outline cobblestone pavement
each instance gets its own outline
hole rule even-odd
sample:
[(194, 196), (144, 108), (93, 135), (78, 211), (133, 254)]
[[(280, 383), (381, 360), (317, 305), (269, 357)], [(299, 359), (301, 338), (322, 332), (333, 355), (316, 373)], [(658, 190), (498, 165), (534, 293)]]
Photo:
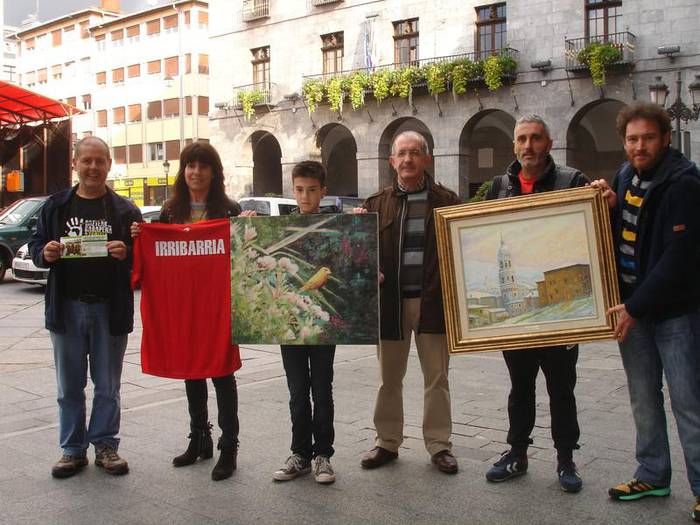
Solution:
[[(505, 484), (488, 484), (483, 475), (506, 447), (508, 374), (499, 353), (454, 356), (450, 362), (454, 451), (461, 465), (457, 476), (442, 475), (431, 465), (422, 443), (422, 379), (416, 353), (412, 352), (405, 384), (405, 440), (397, 462), (376, 471), (363, 471), (358, 456), (373, 445), (372, 413), (378, 374), (374, 347), (339, 347), (335, 359), (336, 451), (333, 461), (338, 481), (332, 486), (318, 486), (310, 475), (287, 483), (274, 483), (271, 475), (287, 457), (290, 440), (288, 397), (278, 346), (242, 347), (243, 367), (238, 373), (241, 429), (238, 469), (230, 480), (215, 483), (210, 479), (211, 459), (187, 468), (172, 469), (171, 458), (185, 449), (188, 426), (183, 382), (143, 375), (140, 370), (140, 319), (129, 341), (123, 375), (121, 453), (130, 462), (131, 474), (112, 478), (92, 466), (73, 478), (55, 481), (48, 472), (58, 458), (56, 393), (51, 344), (43, 325), (43, 295), (40, 289), (6, 279), (0, 286), (0, 474), (0, 523), (103, 524), (257, 523), (420, 524), (690, 523), (692, 501), (673, 418), (669, 416), (675, 475), (672, 497), (626, 503), (611, 502), (606, 495), (608, 486), (630, 478), (634, 470), (634, 436), (624, 372), (614, 343), (585, 344), (580, 351), (577, 392), (582, 438), (576, 460), (584, 480), (583, 492), (573, 495), (560, 491), (554, 470), (556, 460), (549, 433), (548, 399), (542, 377), (538, 383), (538, 415), (528, 474)], [(215, 401), (210, 387), (210, 409), (215, 422)]]

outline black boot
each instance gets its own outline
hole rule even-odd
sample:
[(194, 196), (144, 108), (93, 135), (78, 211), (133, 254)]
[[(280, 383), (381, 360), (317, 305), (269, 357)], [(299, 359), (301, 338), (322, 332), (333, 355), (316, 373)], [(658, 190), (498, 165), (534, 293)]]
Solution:
[(174, 458), (172, 462), (175, 467), (187, 466), (193, 464), (198, 458), (205, 459), (210, 459), (213, 455), (213, 443), (211, 435), (212, 424), (208, 424), (206, 428), (202, 429), (191, 429), (189, 436), (190, 441), (187, 450), (182, 454)]
[(213, 480), (217, 481), (230, 478), (237, 466), (237, 454), (238, 448), (237, 443), (232, 445), (222, 445), (221, 440), (220, 440), (217, 447), (221, 452), (218, 460), (211, 474)]

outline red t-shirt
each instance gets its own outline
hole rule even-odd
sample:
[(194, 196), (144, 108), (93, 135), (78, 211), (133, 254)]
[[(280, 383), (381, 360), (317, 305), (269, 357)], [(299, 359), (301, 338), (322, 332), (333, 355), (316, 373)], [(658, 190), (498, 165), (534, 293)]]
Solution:
[(523, 175), (521, 170), (518, 174), (519, 179), (521, 188), (521, 194), (526, 195), (524, 194), (529, 194), (533, 192), (534, 186), (537, 179), (535, 178), (530, 179), (526, 179)]
[(231, 343), (230, 240), (228, 219), (218, 219), (194, 224), (141, 224), (141, 233), (134, 244), (134, 267), (132, 275), (132, 287), (141, 282), (141, 313), (143, 325), (141, 348), (142, 372), (162, 377), (185, 379), (196, 379), (226, 376), (241, 367), (239, 347)]

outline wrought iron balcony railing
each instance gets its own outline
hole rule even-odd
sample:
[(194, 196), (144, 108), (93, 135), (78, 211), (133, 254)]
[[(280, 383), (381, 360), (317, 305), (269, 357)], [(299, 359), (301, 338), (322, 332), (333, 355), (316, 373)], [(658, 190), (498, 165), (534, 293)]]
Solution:
[(265, 18), (270, 16), (270, 4), (269, 0), (243, 0), (243, 12), (242, 16), (244, 21), (246, 22)]
[(276, 85), (272, 83), (268, 82), (233, 87), (233, 107), (237, 109), (241, 109), (244, 103), (244, 99), (248, 97), (253, 107), (264, 105), (273, 106), (273, 99), (276, 89)]
[(620, 59), (612, 64), (617, 65), (629, 64), (634, 61), (635, 43), (635, 35), (629, 32), (621, 32), (604, 35), (565, 40), (565, 47), (566, 69), (572, 71), (584, 70), (589, 67), (579, 59), (580, 53), (582, 51), (592, 44), (609, 44), (620, 50)]

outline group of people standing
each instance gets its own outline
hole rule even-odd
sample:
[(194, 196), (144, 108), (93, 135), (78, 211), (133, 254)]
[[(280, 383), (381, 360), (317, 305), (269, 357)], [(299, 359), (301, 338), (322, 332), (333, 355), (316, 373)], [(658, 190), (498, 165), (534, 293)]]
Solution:
[[(671, 464), (662, 389), (665, 376), (683, 450), (689, 483), (696, 500), (692, 518), (700, 520), (700, 171), (670, 144), (671, 122), (661, 106), (639, 103), (623, 108), (616, 124), (627, 158), (611, 184), (602, 179), (589, 183), (600, 190), (609, 205), (622, 301), (607, 313), (617, 316), (616, 335), (626, 373), (636, 430), (637, 470), (632, 479), (609, 489), (610, 498), (623, 501), (670, 494)], [(88, 444), (96, 447), (96, 465), (115, 475), (128, 472), (127, 462), (119, 456), (119, 381), (127, 335), (133, 326), (133, 296), (128, 284), (132, 237), (139, 234), (139, 210), (105, 186), (111, 163), (108, 144), (91, 136), (77, 143), (73, 162), (79, 185), (49, 197), (29, 246), (36, 265), (50, 267), (46, 298), (46, 322), (55, 349), (62, 457), (52, 470), (54, 477), (69, 477), (87, 465)], [(436, 469), (450, 475), (459, 471), (451, 448), (452, 420), (448, 374), (449, 366), (433, 209), (461, 203), (457, 194), (437, 183), (425, 170), (432, 160), (424, 136), (408, 130), (395, 136), (389, 161), (396, 174), (392, 185), (369, 197), (355, 213), (377, 212), (379, 224), (380, 300), (379, 388), (374, 409), (375, 446), (362, 456), (362, 468), (377, 469), (397, 459), (403, 439), (403, 387), (412, 333), (424, 379), (423, 433), (425, 446)], [(574, 390), (579, 349), (576, 345), (503, 352), (510, 380), (507, 441), (510, 447), (485, 475), (489, 482), (502, 482), (527, 473), (527, 452), (535, 420), (535, 383), (541, 368), (550, 398), (551, 432), (557, 454), (557, 477), (563, 491), (578, 492), (584, 484), (573, 457), (580, 435)], [(289, 389), (292, 426), (292, 454), (272, 478), (282, 482), (313, 471), (318, 483), (332, 483), (336, 477), (330, 462), (334, 442), (332, 384), (334, 347), (291, 346), (281, 348)], [(516, 160), (492, 182), (485, 198), (496, 199), (589, 185), (581, 171), (556, 164), (550, 154), (552, 140), (546, 122), (532, 114), (516, 121), (513, 144)], [(161, 222), (182, 223), (240, 215), (240, 207), (225, 196), (221, 160), (210, 144), (198, 141), (183, 149), (173, 197), (162, 207)], [(238, 432), (236, 381), (232, 374), (213, 379), (216, 391), (221, 455), (211, 475), (215, 480), (228, 478), (236, 467)], [(188, 450), (173, 459), (174, 466), (185, 466), (214, 455), (205, 379), (185, 381), (191, 425)], [(61, 261), (59, 240), (73, 226), (86, 223), (108, 235), (108, 258)], [(339, 212), (321, 209), (320, 201), (326, 190), (324, 169), (318, 162), (308, 161), (296, 165), (291, 176), (299, 213)], [(88, 362), (95, 391), (92, 413), (86, 430), (84, 392)]]

